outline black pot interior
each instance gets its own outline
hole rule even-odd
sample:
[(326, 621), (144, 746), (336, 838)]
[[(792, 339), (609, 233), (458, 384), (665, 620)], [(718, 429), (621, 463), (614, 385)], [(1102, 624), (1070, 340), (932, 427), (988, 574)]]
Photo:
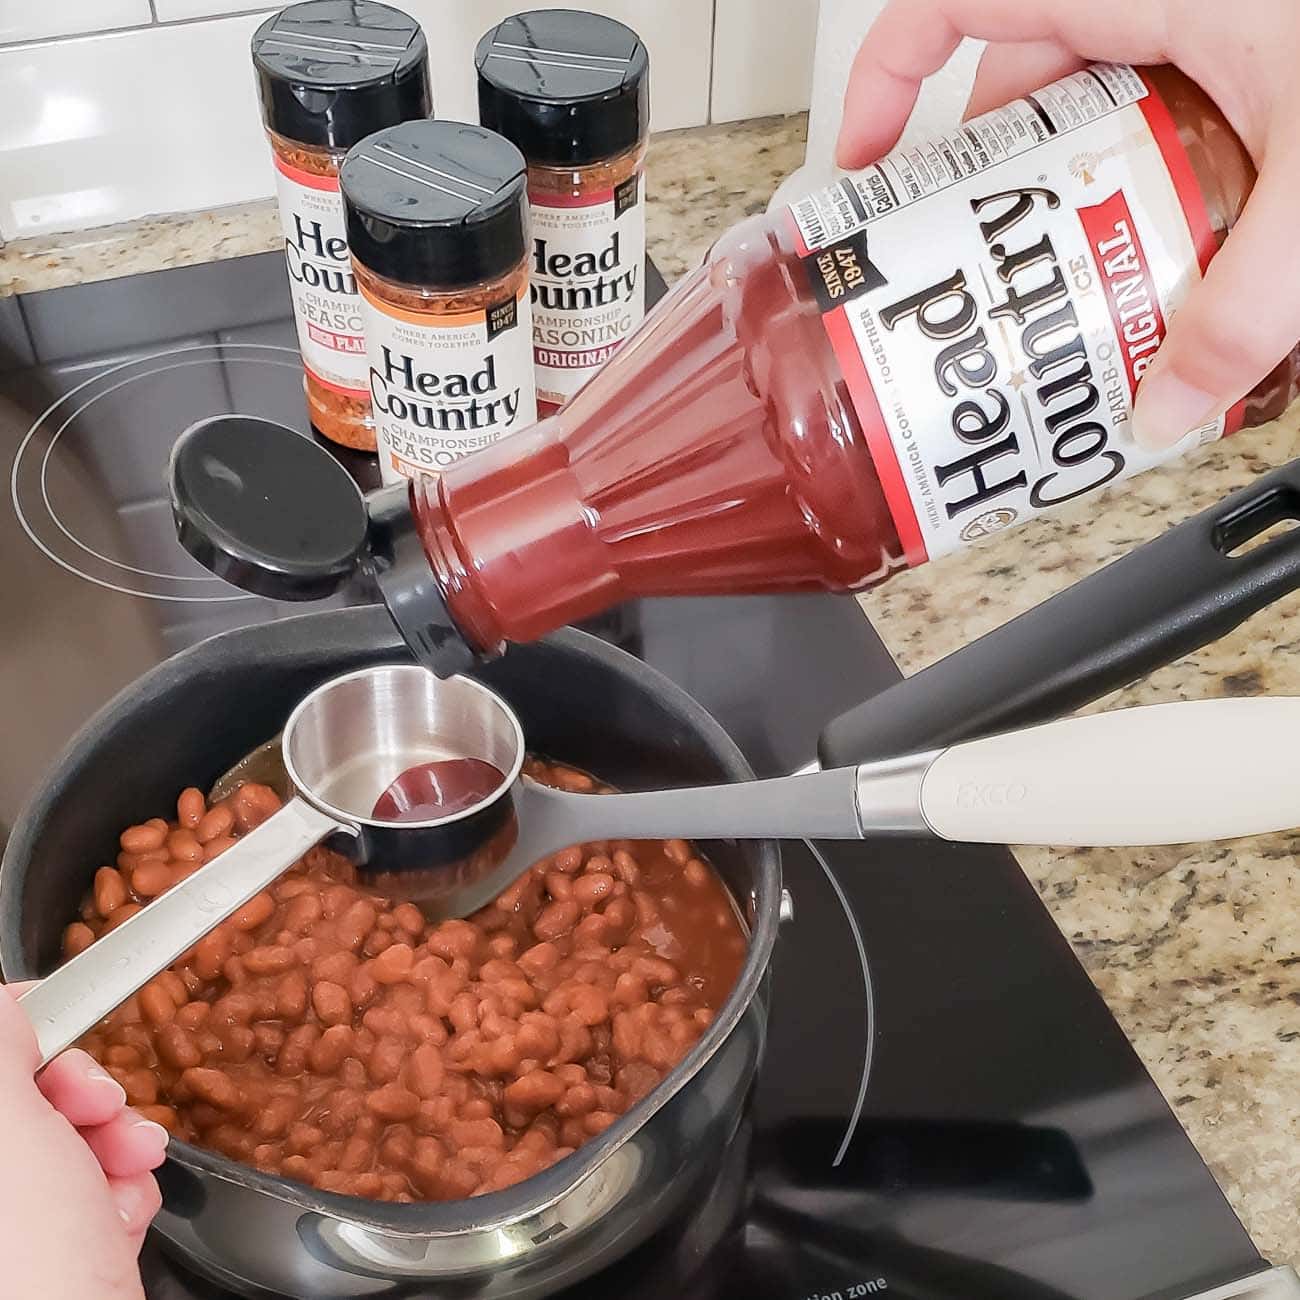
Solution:
[[(225, 634), (177, 655), (127, 688), (87, 724), (56, 763), (11, 835), (0, 871), (0, 962), (6, 979), (31, 978), (57, 963), (62, 930), (73, 918), (98, 866), (115, 859), (119, 831), (128, 824), (167, 813), (186, 784), (206, 789), (237, 760), (279, 731), (292, 707), (305, 693), (332, 676), (372, 664), (407, 660), (409, 655), (382, 609), (368, 608), (315, 614)], [(519, 713), (531, 749), (578, 766), (624, 789), (753, 777), (735, 745), (704, 710), (646, 666), (584, 634), (565, 631), (541, 643), (520, 647), (475, 674), (501, 693)], [(774, 918), (780, 861), (773, 843), (717, 843), (704, 846), (748, 917), (752, 890)], [(234, 1168), (222, 1157), (179, 1143), (181, 1157), (201, 1168)], [(276, 1181), (241, 1167), (238, 1177), (253, 1183)], [(350, 1202), (301, 1188), (312, 1199)]]

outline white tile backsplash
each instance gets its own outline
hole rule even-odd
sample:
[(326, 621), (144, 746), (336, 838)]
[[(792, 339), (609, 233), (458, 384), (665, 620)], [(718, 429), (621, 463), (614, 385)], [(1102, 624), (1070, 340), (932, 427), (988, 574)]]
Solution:
[(102, 36), (0, 49), (0, 232), (6, 238), (101, 225), (161, 212), (205, 209), (270, 195), (272, 186), (269, 158), (257, 113), (248, 52), (248, 41), (259, 15), (185, 25), (159, 26)]
[(158, 19), (162, 22), (168, 22), (240, 13), (256, 10), (269, 12), (285, 6), (272, 3), (268, 4), (263, 0), (153, 0)]
[[(623, 21), (639, 33), (649, 50), (653, 129), (661, 130), (702, 124), (707, 121), (713, 0), (575, 0), (579, 7)], [(530, 5), (522, 0), (404, 0), (399, 6), (422, 22), (429, 43), (436, 116), (477, 121), (477, 103), (472, 51), (487, 28)], [(782, 0), (762, 0), (762, 7), (778, 7)]]
[[(153, 0), (95, 0), (0, 0), (0, 238), (10, 239), (132, 220), (146, 215), (207, 209), (271, 196), (271, 173), (251, 76), (248, 41), (270, 7), (257, 0)], [(586, 0), (587, 7), (626, 22), (641, 34), (651, 54), (652, 129), (661, 130), (805, 108), (817, 0)], [(473, 120), (477, 113), (471, 52), (485, 29), (528, 3), (512, 0), (399, 0), (423, 25), (428, 36), (437, 116)]]
[(152, 19), (149, 0), (43, 0), (0, 0), (0, 44), (100, 31), (149, 23)]
[(818, 15), (818, 0), (715, 0), (712, 78), (711, 121), (720, 122), (800, 111), (808, 107)]

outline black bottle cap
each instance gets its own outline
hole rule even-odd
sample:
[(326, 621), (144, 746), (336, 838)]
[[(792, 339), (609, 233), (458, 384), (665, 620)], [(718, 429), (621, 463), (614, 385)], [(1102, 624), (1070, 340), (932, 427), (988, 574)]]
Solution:
[(237, 415), (213, 417), (191, 426), (177, 439), (171, 455), (169, 484), (177, 535), (183, 547), (215, 575), (249, 592), (281, 600), (302, 601), (319, 599), (334, 593), (358, 567), (366, 544), (367, 517), (364, 500), (349, 476), (322, 447), (287, 427), (265, 419)]
[(406, 120), (429, 117), (433, 111), (426, 40), (418, 23), (406, 14), (372, 0), (309, 0), (289, 7), (265, 21), (254, 34), (251, 45), (264, 122), (270, 130), (287, 139), (320, 148), (346, 149), (374, 132)]
[(187, 429), (175, 442), (170, 463), (169, 484), (177, 535), (186, 550), (217, 576), (246, 591), (279, 600), (308, 601), (331, 596), (359, 569), (370, 577), (417, 660), (443, 677), (468, 669), (477, 658), (450, 615), (419, 542), (406, 485), (382, 489), (364, 499), (349, 474), (327, 450), (287, 426), (256, 417), (229, 415), (205, 419)]
[(463, 288), (503, 276), (519, 264), (527, 248), (528, 222), (525, 162), (519, 151), (503, 137), (476, 125), (428, 120), (408, 122), (375, 134), (350, 150), (340, 170), (340, 187), (344, 201), (348, 244), (358, 263), (382, 277), (410, 285), (447, 289)]
[(633, 147), (647, 133), (649, 116), (648, 54), (643, 43), (628, 26), (594, 13), (552, 8), (514, 15), (487, 32), (478, 43), (475, 56), (481, 122), (515, 143), (530, 161), (552, 166), (582, 166), (608, 159)]

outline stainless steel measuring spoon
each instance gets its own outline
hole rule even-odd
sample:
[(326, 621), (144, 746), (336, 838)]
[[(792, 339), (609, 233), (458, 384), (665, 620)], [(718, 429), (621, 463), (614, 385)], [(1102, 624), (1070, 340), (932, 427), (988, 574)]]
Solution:
[[(467, 677), (442, 680), (416, 665), (386, 665), (332, 679), (304, 698), (287, 721), (282, 740), (283, 763), (296, 793), (281, 811), (44, 980), (20, 1000), (36, 1028), (43, 1061), (50, 1059), (323, 840), (349, 855), (378, 887), (417, 897), (430, 916), (463, 916), (485, 903), (539, 859), (577, 842), (619, 838), (782, 838), (851, 839), (900, 834), (970, 842), (1093, 846), (1177, 843), (1269, 832), (1300, 824), (1300, 789), (1286, 779), (1290, 740), (1300, 722), (1300, 698), (1233, 699), (1159, 705), (1067, 720), (934, 751), (848, 767), (760, 781), (633, 794), (576, 794), (546, 788), (521, 775), (526, 746), (517, 718), (501, 697)], [(499, 786), (479, 802), (457, 813), (428, 821), (390, 822), (369, 815), (379, 795), (412, 766), (445, 757), (483, 759), (503, 774)]]

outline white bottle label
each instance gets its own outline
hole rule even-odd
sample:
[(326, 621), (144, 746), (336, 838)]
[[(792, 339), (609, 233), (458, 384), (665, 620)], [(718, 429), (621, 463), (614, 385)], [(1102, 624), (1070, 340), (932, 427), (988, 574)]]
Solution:
[(346, 242), (343, 207), (337, 179), (303, 172), (274, 155), (279, 206), (291, 292), (300, 349), (306, 369), (325, 386), (362, 400), (367, 394), (367, 369), (361, 306)]
[(441, 315), (405, 311), (376, 300), (363, 289), (368, 366), (368, 379), (383, 482), (394, 483), (421, 473), (438, 473), (464, 456), (534, 422), (537, 414), (530, 331), (531, 319), (526, 287), (517, 297), (478, 310)]
[(879, 163), (791, 206), (799, 246), (909, 563), (917, 564), (1171, 458), (1240, 424), (1240, 410), (1193, 432), (1167, 452), (1148, 453), (1135, 446), (1130, 429), (1133, 394), (1172, 317), (1216, 249), (1202, 197), (1167, 108), (1138, 72), (1125, 66), (1103, 65), (1080, 72), (920, 147), (898, 149)]
[(618, 348), (644, 317), (645, 212), (643, 172), (638, 171), (612, 190), (585, 195), (561, 206), (552, 195), (530, 201), (534, 247), (532, 269), (533, 339), (539, 401), (558, 407), (570, 398)]

